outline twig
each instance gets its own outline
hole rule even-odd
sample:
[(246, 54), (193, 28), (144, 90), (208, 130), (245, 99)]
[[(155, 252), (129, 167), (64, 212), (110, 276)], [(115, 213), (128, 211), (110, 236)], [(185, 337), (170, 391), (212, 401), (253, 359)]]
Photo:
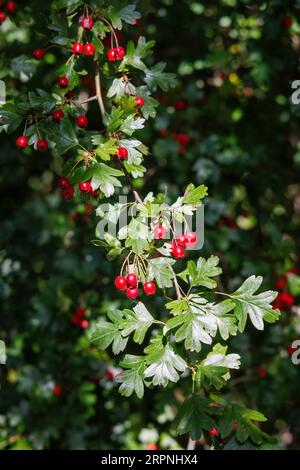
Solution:
[(173, 273), (174, 284), (176, 292), (177, 298), (179, 300), (183, 299), (182, 298), (181, 291), (180, 293), (180, 288), (179, 284), (177, 280), (176, 274), (173, 269), (174, 268), (171, 268)]

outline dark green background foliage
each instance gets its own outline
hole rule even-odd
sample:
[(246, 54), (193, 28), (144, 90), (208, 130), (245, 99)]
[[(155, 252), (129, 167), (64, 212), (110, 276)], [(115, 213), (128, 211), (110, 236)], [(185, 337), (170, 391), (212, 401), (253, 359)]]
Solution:
[[(204, 183), (210, 188), (205, 211), (205, 244), (202, 255), (216, 254), (221, 258), (226, 289), (234, 289), (250, 274), (263, 275), (266, 289), (274, 288), (275, 281), (298, 263), (300, 218), (300, 146), (298, 125), (299, 107), (291, 104), (291, 82), (299, 77), (300, 3), (278, 0), (259, 2), (230, 0), (204, 1), (138, 1), (142, 16), (141, 25), (126, 27), (122, 34), (122, 44), (143, 34), (157, 42), (153, 61), (167, 61), (168, 71), (178, 74), (177, 86), (170, 92), (157, 94), (160, 105), (157, 116), (142, 132), (141, 140), (150, 146), (151, 155), (146, 161), (148, 170), (144, 179), (137, 182), (142, 193), (162, 191), (168, 185), (168, 193), (175, 199), (190, 181), (197, 185)], [(0, 291), (1, 302), (0, 337), (7, 344), (8, 364), (1, 366), (0, 413), (0, 449), (58, 449), (143, 448), (155, 441), (160, 448), (186, 447), (186, 437), (176, 438), (171, 428), (178, 404), (190, 391), (190, 381), (183, 381), (160, 392), (148, 390), (143, 400), (120, 397), (113, 375), (117, 373), (110, 351), (103, 353), (92, 347), (84, 331), (70, 321), (78, 306), (85, 307), (88, 320), (92, 322), (112, 304), (121, 307), (124, 302), (115, 291), (112, 281), (118, 270), (118, 264), (107, 262), (104, 252), (90, 243), (97, 218), (81, 195), (71, 202), (62, 201), (57, 182), (62, 173), (64, 157), (28, 151), (24, 154), (15, 149), (15, 135), (1, 135), (1, 216), (0, 247), (1, 272)], [(243, 401), (250, 408), (258, 408), (270, 419), (263, 429), (279, 438), (279, 448), (300, 448), (299, 367), (292, 364), (288, 351), (290, 345), (299, 335), (299, 316), (295, 308), (283, 312), (281, 321), (262, 332), (249, 328), (247, 333), (232, 341), (232, 348), (242, 356), (242, 368), (234, 377), (224, 396)], [(47, 21), (42, 2), (19, 2), (15, 20), (18, 27), (3, 25), (0, 29), (0, 78), (5, 80), (9, 96), (40, 86), (50, 90), (55, 77), (55, 69), (62, 59), (55, 48), (42, 64), (31, 59), (32, 49), (47, 46), (47, 38), (40, 33), (40, 25)], [(293, 276), (288, 288), (295, 297), (295, 307), (300, 303), (299, 277)], [(98, 121), (97, 107), (93, 103), (87, 115), (92, 125)], [(291, 28), (284, 28), (282, 21), (289, 14), (293, 20)], [(60, 397), (52, 395), (54, 383), (63, 387)], [(189, 141), (180, 145), (177, 138), (180, 133), (188, 134)], [(159, 300), (153, 300), (153, 310), (162, 308)], [(27, 83), (24, 79), (24, 71), (30, 77)]]

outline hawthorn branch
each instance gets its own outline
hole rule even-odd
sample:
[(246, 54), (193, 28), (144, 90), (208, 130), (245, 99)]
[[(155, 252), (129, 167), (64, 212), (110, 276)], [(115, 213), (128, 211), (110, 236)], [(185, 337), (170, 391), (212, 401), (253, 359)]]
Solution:
[(96, 95), (95, 95), (81, 101), (76, 102), (76, 104), (80, 106), (87, 103), (94, 101), (96, 101), (98, 99)]
[[(104, 116), (105, 112), (105, 108), (102, 96), (101, 87), (100, 73), (100, 69), (99, 62), (97, 62), (96, 69), (95, 77), (96, 93), (96, 98), (97, 98), (102, 117)], [(138, 192), (134, 187), (130, 176), (124, 165), (123, 166), (119, 160), (119, 164), (123, 171), (133, 194), (136, 202), (142, 204), (143, 202)]]

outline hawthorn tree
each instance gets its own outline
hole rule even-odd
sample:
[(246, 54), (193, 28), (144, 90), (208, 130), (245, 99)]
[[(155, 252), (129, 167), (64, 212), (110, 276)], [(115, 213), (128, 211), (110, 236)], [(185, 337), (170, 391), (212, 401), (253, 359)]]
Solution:
[[(138, 183), (145, 173), (144, 159), (149, 155), (148, 149), (136, 136), (149, 118), (155, 118), (158, 101), (151, 95), (160, 88), (165, 92), (176, 83), (175, 77), (165, 71), (165, 63), (151, 64), (151, 54), (154, 43), (141, 36), (136, 42), (120, 43), (119, 32), (125, 24), (135, 25), (140, 16), (134, 3), (94, 1), (84, 5), (82, 1), (52, 1), (49, 28), (53, 33), (48, 45), (33, 50), (33, 61), (43, 61), (50, 47), (59, 47), (65, 60), (57, 71), (57, 82), (54, 90), (31, 90), (19, 100), (10, 99), (1, 109), (1, 125), (5, 131), (12, 132), (21, 127), (21, 133), (16, 142), (17, 147), (25, 150), (32, 145), (36, 151), (47, 151), (49, 147), (57, 154), (71, 156), (66, 163), (66, 170), (59, 182), (64, 199), (70, 199), (84, 195), (102, 201), (122, 192), (122, 187), (126, 181), (133, 201), (123, 203), (111, 203), (105, 213), (100, 204), (97, 215), (115, 226), (121, 213), (130, 207), (132, 214), (130, 222), (113, 236), (108, 231), (102, 240), (95, 240), (95, 244), (108, 249), (108, 258), (121, 266), (114, 285), (130, 299), (137, 299), (143, 290), (146, 296), (156, 295), (157, 291), (166, 299), (164, 313), (157, 319), (151, 313), (151, 303), (147, 301), (147, 306), (140, 300), (130, 309), (108, 311), (108, 319), (101, 319), (91, 330), (90, 339), (103, 350), (112, 345), (113, 354), (118, 355), (129, 350), (129, 339), (133, 332), (133, 342), (144, 347), (139, 354), (125, 354), (120, 363), (124, 371), (120, 376), (120, 392), (127, 397), (133, 393), (142, 399), (144, 387), (167, 386), (169, 382), (178, 382), (181, 375), (191, 377), (191, 396), (187, 397), (179, 411), (174, 427), (178, 434), (190, 433), (192, 439), (197, 440), (204, 432), (209, 440), (215, 441), (219, 434), (223, 440), (216, 440), (216, 445), (222, 446), (233, 432), (240, 443), (250, 438), (257, 446), (269, 437), (253, 423), (266, 420), (259, 412), (246, 408), (212, 391), (222, 389), (230, 377), (230, 369), (238, 369), (241, 358), (236, 354), (227, 354), (227, 346), (222, 345), (229, 337), (244, 332), (248, 317), (258, 330), (264, 329), (264, 322), (273, 323), (279, 318), (279, 312), (271, 305), (277, 294), (272, 291), (257, 293), (262, 281), (261, 277), (250, 276), (234, 293), (227, 293), (217, 286), (222, 271), (217, 256), (190, 261), (177, 273), (177, 261), (186, 258), (186, 248), (192, 248), (197, 243), (197, 236), (188, 225), (187, 218), (201, 206), (207, 193), (206, 186), (186, 185), (183, 195), (173, 203), (167, 193), (155, 195), (149, 193), (144, 197), (138, 192)], [(84, 76), (94, 75), (95, 94), (82, 97), (80, 85)], [(87, 114), (88, 107), (94, 100), (99, 105), (99, 118), (95, 124), (96, 130), (90, 130)], [(178, 223), (183, 224), (184, 230), (177, 234), (176, 227)], [(28, 62), (28, 74), (35, 62)], [(170, 243), (164, 240), (169, 231)]]

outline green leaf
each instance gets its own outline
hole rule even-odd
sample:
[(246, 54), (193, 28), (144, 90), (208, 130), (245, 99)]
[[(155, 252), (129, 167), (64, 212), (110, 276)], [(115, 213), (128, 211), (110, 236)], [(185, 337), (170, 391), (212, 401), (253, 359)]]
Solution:
[(266, 417), (261, 413), (255, 410), (249, 409), (235, 404), (226, 406), (218, 424), (218, 430), (223, 438), (226, 438), (234, 430), (234, 423), (236, 423), (236, 439), (240, 442), (245, 442), (249, 437), (255, 444), (259, 445), (262, 444), (264, 440), (270, 440), (270, 436), (264, 432), (260, 430), (258, 426), (253, 421), (263, 422), (267, 421)]
[(181, 357), (175, 353), (170, 344), (163, 346), (161, 342), (161, 336), (159, 339), (155, 341), (144, 350), (147, 354), (146, 359), (147, 363), (149, 364), (145, 371), (144, 376), (146, 378), (152, 378), (153, 385), (161, 385), (165, 388), (169, 381), (176, 382), (180, 379), (178, 372), (184, 372), (187, 366), (186, 362)]
[(187, 398), (179, 410), (172, 427), (176, 434), (181, 435), (187, 433), (189, 433), (192, 439), (196, 440), (200, 438), (204, 430), (209, 431), (215, 426), (215, 422), (211, 417), (211, 415), (220, 414), (221, 410), (215, 406), (211, 406), (210, 399), (194, 394), (188, 398)]
[[(128, 338), (124, 338), (121, 331), (119, 329), (117, 321), (111, 323), (103, 320), (100, 320), (96, 325), (96, 329), (92, 333), (90, 337), (90, 341), (95, 343), (101, 350), (105, 350), (112, 344), (113, 353), (118, 354), (124, 350), (128, 342)], [(112, 319), (119, 320), (122, 318), (122, 312), (116, 311), (118, 312), (114, 312), (114, 317), (110, 314)]]
[(52, 141), (55, 142), (55, 147), (58, 154), (61, 155), (65, 153), (78, 145), (78, 140), (72, 124), (66, 115), (62, 121), (61, 120), (60, 126), (58, 131), (55, 127), (48, 130), (49, 136)]
[(209, 278), (220, 275), (222, 272), (222, 268), (218, 267), (219, 259), (217, 256), (211, 256), (207, 261), (203, 258), (199, 258), (196, 265), (193, 261), (189, 261), (186, 269), (178, 275), (187, 283), (189, 279), (189, 281), (192, 286), (201, 286), (205, 287), (209, 289), (216, 288), (217, 282)]
[(37, 62), (33, 58), (29, 58), (25, 55), (20, 55), (22, 56), (14, 57), (11, 61), (11, 68), (14, 75), (18, 79), (23, 82), (26, 82), (30, 80), (36, 72), (37, 68)]
[(195, 379), (199, 387), (204, 387), (208, 389), (212, 387), (216, 388), (218, 390), (224, 386), (230, 377), (229, 369), (239, 369), (240, 363), (240, 356), (237, 354), (230, 354), (226, 355), (227, 350), (227, 346), (223, 346), (219, 344), (216, 344), (211, 352), (208, 354), (206, 359), (197, 364), (197, 370), (195, 375)]
[(99, 163), (93, 166), (93, 177), (91, 182), (93, 190), (100, 189), (104, 193), (107, 198), (114, 194), (115, 187), (120, 187), (122, 186), (121, 182), (116, 178), (119, 176), (123, 176), (123, 172), (119, 170), (112, 168), (107, 165), (103, 163)]
[(145, 37), (139, 36), (138, 42), (136, 46), (134, 45), (133, 41), (129, 41), (127, 45), (126, 51), (126, 55), (123, 60), (125, 65), (129, 65), (140, 70), (145, 71), (148, 69), (142, 60), (140, 60), (152, 54), (152, 49), (155, 45), (155, 41), (150, 41), (146, 42)]
[(122, 29), (122, 21), (123, 21), (129, 24), (134, 25), (137, 19), (141, 17), (140, 13), (136, 11), (136, 5), (132, 4), (127, 4), (127, 0), (123, 0), (125, 1), (120, 2), (116, 5), (112, 5), (108, 8), (108, 12), (109, 18), (112, 23), (113, 27), (117, 29)]
[(198, 186), (200, 187), (195, 188), (193, 184), (190, 184), (187, 188), (185, 192), (185, 196), (183, 198), (183, 202), (187, 204), (191, 204), (192, 205), (201, 203), (203, 198), (208, 194), (207, 192), (208, 188), (204, 185)]
[(104, 123), (107, 128), (109, 132), (114, 132), (122, 125), (123, 121), (123, 110), (114, 106), (113, 106), (111, 110), (110, 114), (106, 113), (105, 114), (103, 118)]
[[(170, 319), (167, 321), (166, 326), (170, 329), (178, 328), (175, 334), (175, 340), (179, 342), (184, 340), (184, 344), (185, 348), (191, 351), (199, 352), (201, 349), (201, 343), (210, 344), (212, 343), (211, 333), (212, 335), (211, 325), (208, 323), (209, 321), (205, 315), (202, 315), (189, 311)], [(216, 331), (216, 326), (213, 330)]]
[(36, 108), (36, 107), (40, 108), (48, 113), (54, 108), (56, 104), (56, 100), (55, 99), (52, 95), (41, 89), (37, 89), (36, 92), (29, 92), (28, 95), (28, 99), (31, 107)]
[(131, 135), (137, 130), (141, 129), (144, 127), (145, 119), (143, 118), (136, 118), (135, 115), (129, 115), (122, 123), (120, 127), (120, 131), (126, 134)]
[(116, 154), (118, 147), (117, 143), (115, 138), (111, 138), (104, 143), (100, 143), (95, 150), (96, 154), (103, 160), (106, 161), (110, 160), (111, 156)]
[(0, 128), (1, 128), (5, 129), (7, 133), (11, 133), (15, 131), (19, 126), (22, 122), (23, 118), (23, 115), (18, 112), (18, 109), (14, 104), (8, 103), (0, 107)]
[(278, 320), (280, 314), (279, 310), (273, 309), (271, 304), (277, 296), (277, 292), (273, 291), (266, 291), (262, 293), (254, 295), (261, 285), (263, 280), (261, 276), (256, 277), (252, 276), (247, 279), (237, 291), (230, 295), (230, 296), (236, 307), (235, 310), (235, 314), (239, 322), (239, 331), (243, 332), (248, 315), (254, 327), (260, 330), (264, 330), (264, 321), (271, 323), (273, 323)]
[(166, 68), (166, 64), (162, 62), (159, 62), (150, 69), (146, 69), (144, 80), (147, 85), (151, 91), (156, 91), (159, 86), (163, 91), (167, 91), (170, 87), (174, 87), (177, 82), (176, 75), (172, 73), (166, 73), (162, 71)]
[(149, 262), (148, 267), (149, 265), (149, 270), (148, 274), (150, 279), (155, 279), (157, 284), (161, 288), (167, 288), (172, 287), (173, 283), (174, 273), (172, 267), (176, 260), (165, 257), (160, 257), (156, 258), (152, 258)]
[(123, 314), (125, 318), (119, 322), (119, 327), (122, 331), (122, 336), (129, 336), (133, 331), (134, 333), (133, 339), (136, 343), (140, 344), (144, 341), (145, 335), (150, 327), (153, 323), (154, 319), (145, 306), (141, 301), (133, 309), (133, 311), (129, 310), (124, 310)]
[(124, 372), (118, 380), (122, 382), (119, 388), (119, 392), (120, 392), (122, 396), (128, 397), (135, 393), (140, 400), (144, 394), (144, 390), (143, 375), (145, 368), (144, 362), (145, 358), (140, 356), (130, 355), (125, 355), (124, 359), (119, 365), (130, 370)]
[(107, 98), (111, 98), (116, 95), (117, 96), (122, 96), (126, 94), (127, 93), (133, 95), (137, 94), (136, 93), (136, 87), (127, 80), (126, 82), (123, 78), (115, 78), (112, 83), (107, 93)]
[(175, 315), (174, 316), (182, 314), (184, 311), (188, 310), (189, 305), (187, 300), (185, 299), (181, 299), (177, 300), (171, 301), (165, 305), (167, 309), (169, 309), (171, 314)]

